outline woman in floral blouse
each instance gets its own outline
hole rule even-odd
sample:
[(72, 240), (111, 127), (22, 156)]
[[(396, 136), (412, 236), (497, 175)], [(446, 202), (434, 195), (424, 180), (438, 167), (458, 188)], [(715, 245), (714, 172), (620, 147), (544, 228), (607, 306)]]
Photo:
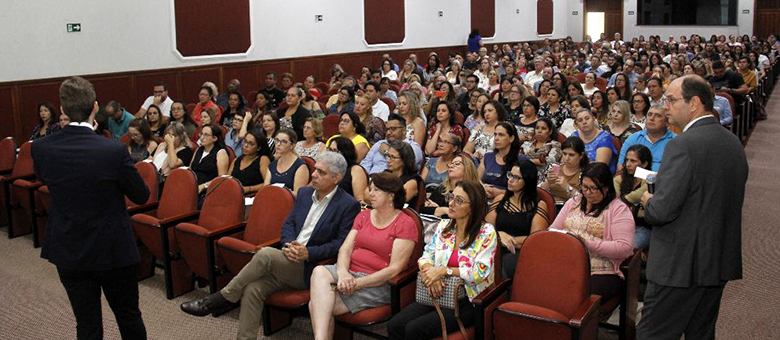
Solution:
[[(487, 197), (481, 184), (473, 181), (464, 181), (454, 189), (449, 200), (449, 216), (453, 220), (441, 220), (431, 242), (427, 244), (418, 262), (420, 269), (419, 275), (433, 298), (441, 296), (443, 289), (442, 278), (446, 276), (459, 277), (465, 282), (464, 287), (468, 298), (459, 301), (460, 317), (466, 327), (473, 325), (475, 318), (475, 308), (471, 301), (494, 281), (494, 259), (497, 248), (497, 235), (492, 224), (484, 222), (487, 211)], [(440, 326), (439, 317), (434, 307), (422, 305), (414, 302), (402, 310), (389, 321), (387, 326), (390, 339), (430, 339), (441, 336), (442, 331)], [(458, 329), (457, 322), (447, 321), (447, 331), (452, 332)], [(454, 320), (453, 310), (442, 309), (446, 320)]]
[(546, 179), (552, 164), (560, 164), (562, 154), (561, 145), (557, 140), (558, 133), (554, 125), (550, 119), (545, 117), (538, 120), (535, 131), (535, 140), (525, 142), (522, 146), (522, 151), (528, 158), (538, 168), (538, 184), (541, 185)]
[(506, 113), (503, 106), (499, 102), (494, 100), (489, 100), (483, 107), (482, 115), (485, 117), (485, 124), (477, 126), (471, 133), (471, 135), (464, 149), (468, 153), (481, 160), (484, 155), (494, 150), (494, 130), (498, 123), (506, 120)]
[(556, 127), (560, 127), (566, 118), (571, 118), (571, 114), (568, 107), (564, 106), (565, 100), (564, 90), (554, 86), (548, 89), (547, 102), (541, 105), (539, 115), (543, 117), (548, 117), (552, 120)]

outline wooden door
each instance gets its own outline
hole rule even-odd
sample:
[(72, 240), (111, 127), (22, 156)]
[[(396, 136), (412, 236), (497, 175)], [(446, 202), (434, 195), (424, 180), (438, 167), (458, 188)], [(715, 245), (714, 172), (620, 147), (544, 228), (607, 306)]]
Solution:
[(622, 12), (618, 11), (610, 11), (605, 13), (605, 32), (608, 39), (611, 40), (614, 38), (614, 33), (620, 33), (622, 38), (623, 37), (625, 41), (625, 38), (623, 35), (623, 21)]
[[(755, 4), (753, 32), (752, 33), (760, 39), (765, 39), (770, 35), (780, 31), (780, 0), (757, 0)], [(746, 34), (749, 32), (745, 32), (742, 34)]]

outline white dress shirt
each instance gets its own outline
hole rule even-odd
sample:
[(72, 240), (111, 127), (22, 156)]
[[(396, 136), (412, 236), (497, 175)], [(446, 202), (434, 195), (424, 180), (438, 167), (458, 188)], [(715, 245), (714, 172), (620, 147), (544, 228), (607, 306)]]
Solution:
[(317, 200), (317, 191), (315, 190), (312, 194), (312, 204), (299, 234), (296, 239), (296, 241), (305, 246), (306, 246), (318, 222), (338, 189), (338, 186), (337, 186), (321, 200)]

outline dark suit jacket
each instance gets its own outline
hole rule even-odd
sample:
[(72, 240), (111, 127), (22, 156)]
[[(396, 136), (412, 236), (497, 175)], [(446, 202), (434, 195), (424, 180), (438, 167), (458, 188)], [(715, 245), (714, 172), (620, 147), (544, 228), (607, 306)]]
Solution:
[(148, 200), (149, 190), (135, 168), (125, 145), (98, 135), (88, 127), (68, 126), (59, 133), (35, 141), (31, 147), (35, 171), (39, 179), (48, 186), (51, 194), (51, 203), (42, 247), (41, 256), (59, 267), (80, 270), (105, 270), (128, 266), (138, 262), (139, 255), (126, 207), (125, 195), (138, 205)]
[(708, 117), (696, 122), (685, 132), (671, 140), (665, 149), (658, 175), (655, 194), (646, 205), (645, 221), (654, 226), (650, 246), (651, 250), (647, 267), (647, 279), (662, 285), (677, 287), (688, 287), (692, 284), (703, 286), (718, 285), (725, 281), (742, 278), (741, 239), (742, 210), (748, 167), (745, 152), (739, 140), (730, 132), (722, 127), (714, 117)]
[[(304, 281), (308, 287), (312, 271), (319, 261), (336, 256), (345, 238), (352, 228), (355, 218), (360, 211), (360, 205), (355, 199), (339, 187), (318, 221), (306, 246), (309, 254), (308, 260), (304, 262)], [(282, 226), (282, 245), (295, 240), (301, 231), (313, 201), (312, 196), (315, 188), (306, 186), (299, 189), (294, 207)]]

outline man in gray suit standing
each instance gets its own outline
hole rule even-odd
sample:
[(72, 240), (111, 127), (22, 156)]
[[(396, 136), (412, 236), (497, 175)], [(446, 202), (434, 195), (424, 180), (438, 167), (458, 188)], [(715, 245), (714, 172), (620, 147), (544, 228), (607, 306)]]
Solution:
[(654, 225), (647, 267), (648, 284), (644, 301), (643, 315), (639, 325), (637, 339), (679, 339), (683, 333), (686, 339), (714, 339), (716, 322), (723, 290), (728, 281), (742, 278), (741, 237), (742, 210), (748, 167), (745, 153), (738, 138), (722, 127), (712, 114), (714, 95), (704, 78), (693, 75), (676, 79), (667, 88), (665, 106), (670, 123), (682, 129), (682, 134), (670, 141), (665, 150), (659, 171), (654, 194), (647, 193), (641, 198), (646, 210), (645, 218), (648, 223)]

